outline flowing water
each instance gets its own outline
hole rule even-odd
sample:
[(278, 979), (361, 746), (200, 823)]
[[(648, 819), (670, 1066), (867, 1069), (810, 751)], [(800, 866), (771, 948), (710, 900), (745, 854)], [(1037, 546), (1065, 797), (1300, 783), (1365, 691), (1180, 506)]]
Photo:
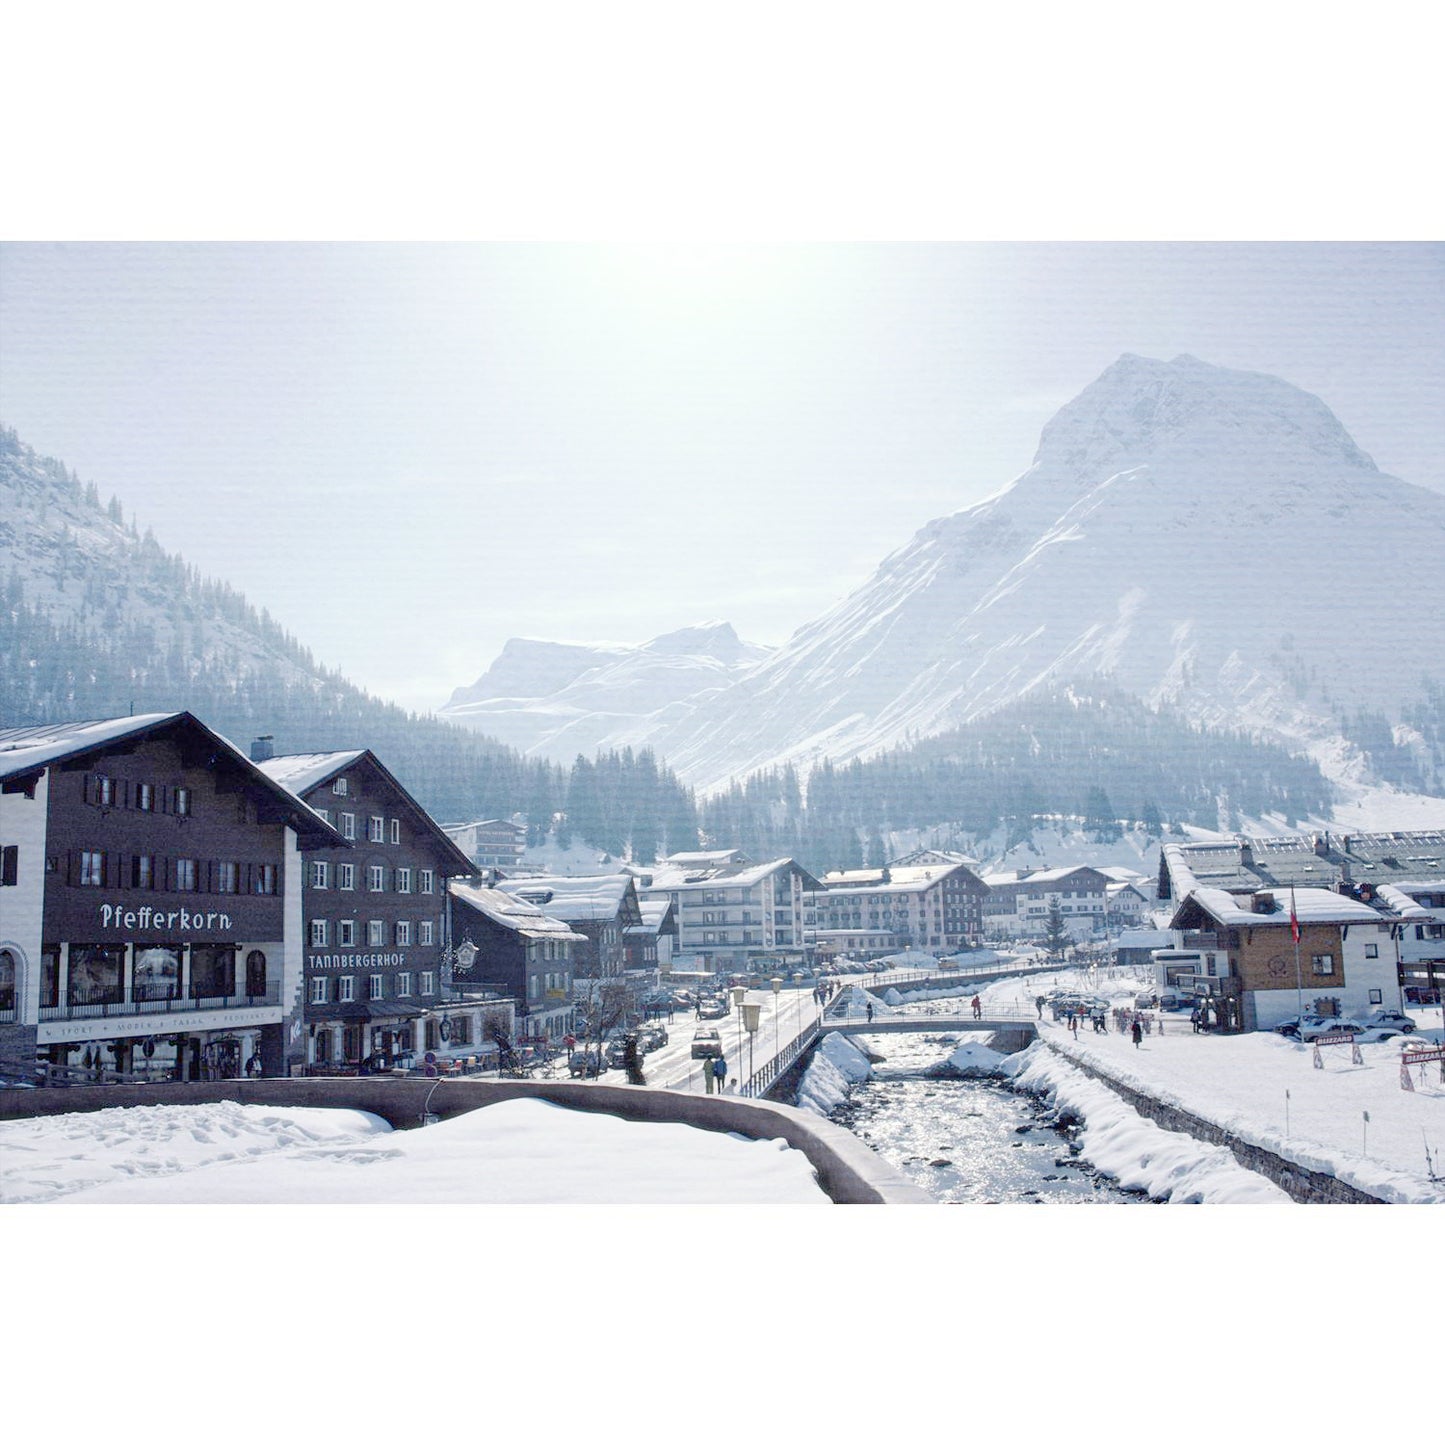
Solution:
[(1047, 1105), (998, 1081), (929, 1078), (923, 1071), (945, 1059), (955, 1046), (951, 1036), (921, 1034), (860, 1035), (855, 1041), (870, 1054), (887, 1056), (874, 1065), (874, 1078), (853, 1087), (848, 1103), (835, 1112), (832, 1120), (850, 1129), (906, 1177), (942, 1203), (1121, 1204), (1147, 1202), (1147, 1195), (1120, 1189), (1071, 1151), (1075, 1127), (1056, 1123)]

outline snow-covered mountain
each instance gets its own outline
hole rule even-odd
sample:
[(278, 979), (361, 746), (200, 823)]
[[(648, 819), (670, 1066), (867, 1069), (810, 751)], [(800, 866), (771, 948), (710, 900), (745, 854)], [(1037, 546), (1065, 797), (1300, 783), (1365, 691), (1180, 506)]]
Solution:
[(1358, 754), (1342, 741), (1334, 708), (1368, 708), (1395, 718), (1425, 677), (1445, 676), (1445, 543), (1445, 497), (1380, 473), (1321, 400), (1275, 377), (1214, 367), (1187, 355), (1165, 363), (1127, 354), (1049, 421), (1030, 469), (989, 499), (927, 525), (859, 589), (724, 689), (677, 702), (613, 741), (647, 742), (690, 782), (703, 787), (776, 762), (844, 761), (956, 726), (1050, 681), (1103, 675), (1149, 702), (1170, 702), (1208, 725), (1244, 727), (1313, 754), (1339, 777), (1358, 767)]
[(565, 762), (611, 746), (623, 747), (668, 721), (677, 704), (725, 691), (772, 650), (740, 640), (729, 622), (709, 622), (661, 636), (639, 646), (568, 644), (521, 638), (509, 639), (500, 655), (474, 684), (456, 690), (437, 716), (480, 730), (526, 753)]

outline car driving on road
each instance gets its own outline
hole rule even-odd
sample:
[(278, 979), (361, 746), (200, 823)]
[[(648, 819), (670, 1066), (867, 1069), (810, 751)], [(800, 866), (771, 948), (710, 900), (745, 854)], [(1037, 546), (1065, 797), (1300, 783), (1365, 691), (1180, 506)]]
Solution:
[(695, 1059), (720, 1057), (724, 1053), (718, 1029), (713, 1028), (699, 1028), (694, 1035), (691, 1048), (691, 1057)]

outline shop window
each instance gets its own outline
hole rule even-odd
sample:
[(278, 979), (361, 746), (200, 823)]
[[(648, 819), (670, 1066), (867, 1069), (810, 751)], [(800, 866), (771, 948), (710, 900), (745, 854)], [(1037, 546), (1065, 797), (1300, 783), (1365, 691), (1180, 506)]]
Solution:
[(0, 949), (0, 1010), (13, 1011), (16, 1007), (16, 995), (17, 963), (14, 953), (7, 949)]
[(71, 945), (67, 997), (69, 1005), (122, 1002), (124, 948), (118, 945)]
[(60, 961), (59, 950), (52, 948), (44, 951), (41, 956), (40, 985), (40, 1007), (53, 1008), (59, 1005), (59, 991)]
[(190, 994), (191, 998), (229, 997), (234, 993), (235, 975), (235, 949), (229, 946), (193, 945), (191, 949)]
[(321, 1028), (317, 1030), (314, 1041), (314, 1061), (318, 1064), (326, 1064), (330, 1062), (332, 1037), (330, 1029)]
[(264, 952), (259, 950), (250, 950), (247, 955), (245, 963), (246, 973), (246, 993), (248, 997), (255, 998), (264, 996), (267, 989), (267, 961)]
[(179, 997), (180, 983), (180, 948), (175, 946), (136, 948), (133, 963), (133, 998), (142, 1001), (173, 999)]

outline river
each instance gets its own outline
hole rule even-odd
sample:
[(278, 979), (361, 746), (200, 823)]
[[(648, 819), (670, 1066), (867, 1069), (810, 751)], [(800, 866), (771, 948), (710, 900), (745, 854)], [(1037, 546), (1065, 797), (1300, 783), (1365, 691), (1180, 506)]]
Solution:
[[(857, 1045), (885, 1059), (874, 1064), (873, 1078), (854, 1086), (848, 1102), (833, 1113), (832, 1121), (850, 1129), (909, 1180), (943, 1203), (1131, 1204), (1149, 1202), (1146, 1194), (1122, 1190), (1071, 1151), (1075, 1126), (1055, 1124), (1047, 1105), (998, 1081), (930, 1078), (923, 1071), (947, 1058), (952, 1040), (940, 1034), (858, 1035)], [(935, 1011), (925, 1004), (905, 1010), (910, 1013)]]

